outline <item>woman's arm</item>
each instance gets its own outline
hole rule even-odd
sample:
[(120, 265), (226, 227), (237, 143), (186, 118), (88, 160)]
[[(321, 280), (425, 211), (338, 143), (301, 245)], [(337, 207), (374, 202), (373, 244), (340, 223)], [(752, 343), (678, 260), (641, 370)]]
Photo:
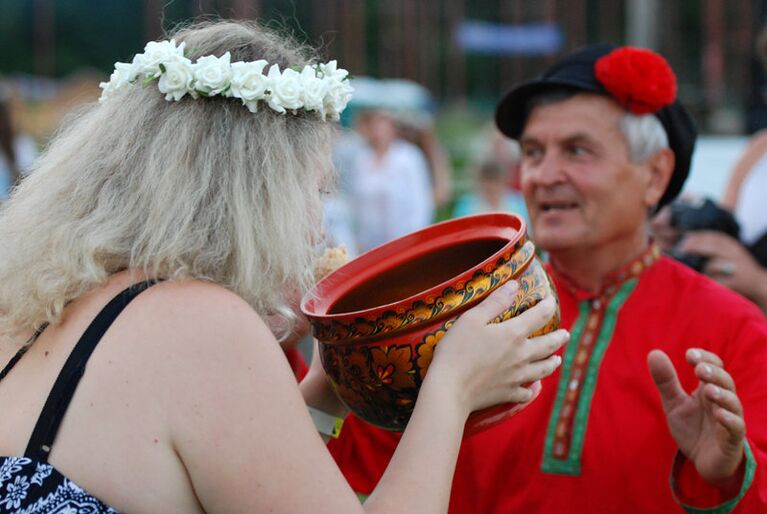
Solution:
[[(215, 286), (197, 285), (206, 291), (187, 292), (173, 305), (177, 318), (165, 321), (173, 325), (176, 343), (183, 351), (179, 360), (168, 365), (172, 374), (166, 409), (172, 441), (202, 506), (207, 512), (261, 512), (330, 513), (363, 512), (362, 507), (327, 451), (310, 418), (306, 405), (278, 345), (265, 325), (241, 299)], [(529, 392), (520, 385), (550, 374), (560, 362), (550, 355), (566, 340), (563, 331), (530, 340), (526, 337), (552, 315), (553, 301), (544, 302), (516, 319), (490, 326), (487, 322), (512, 301), (508, 291), (500, 291), (462, 317), (440, 343), (410, 424), (384, 478), (364, 507), (365, 512), (414, 512), (420, 514), (445, 511), (464, 423), (470, 411), (506, 401), (525, 401)]]

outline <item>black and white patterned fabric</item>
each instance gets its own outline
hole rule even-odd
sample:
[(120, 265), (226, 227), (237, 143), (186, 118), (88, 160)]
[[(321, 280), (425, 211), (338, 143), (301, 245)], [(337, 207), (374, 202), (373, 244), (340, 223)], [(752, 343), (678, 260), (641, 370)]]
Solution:
[(26, 457), (0, 457), (0, 514), (98, 514), (105, 513), (112, 514), (117, 512), (86, 492), (47, 463), (38, 462)]

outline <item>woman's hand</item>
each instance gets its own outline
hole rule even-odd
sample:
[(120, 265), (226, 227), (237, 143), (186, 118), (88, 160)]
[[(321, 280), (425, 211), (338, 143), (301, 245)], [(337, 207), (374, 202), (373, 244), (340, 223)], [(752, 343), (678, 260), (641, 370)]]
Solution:
[(530, 338), (531, 334), (546, 324), (554, 314), (556, 307), (554, 298), (548, 297), (522, 314), (501, 323), (491, 324), (490, 320), (509, 307), (513, 302), (518, 289), (517, 281), (512, 281), (501, 287), (478, 305), (465, 313), (458, 319), (439, 343), (425, 380), (439, 383), (438, 390), (454, 395), (467, 416), (473, 411), (494, 405), (511, 402), (524, 402), (531, 399), (532, 393), (525, 385), (550, 375), (561, 364), (561, 356), (553, 355), (569, 338), (568, 331), (560, 330), (541, 336)]

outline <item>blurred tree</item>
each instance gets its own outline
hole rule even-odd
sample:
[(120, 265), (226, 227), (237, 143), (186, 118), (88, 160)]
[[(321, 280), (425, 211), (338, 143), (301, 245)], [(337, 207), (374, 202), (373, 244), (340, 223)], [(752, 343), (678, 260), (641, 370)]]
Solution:
[(412, 79), (428, 87), (440, 101), (470, 102), (489, 111), (499, 96), (514, 83), (536, 75), (556, 57), (555, 53), (540, 55), (498, 52), (481, 53), (468, 51), (457, 43), (456, 31), (463, 21), (487, 22), (498, 27), (516, 27), (549, 22), (563, 35), (561, 53), (598, 40), (622, 44), (641, 36), (654, 43), (678, 72), (681, 98), (691, 108), (702, 127), (706, 127), (713, 113), (753, 106), (762, 95), (764, 77), (753, 61), (753, 39), (763, 21), (767, 0), (684, 0), (659, 4), (660, 14), (648, 26), (647, 3), (636, 0), (98, 0), (0, 0), (0, 74), (40, 74), (63, 78), (85, 67), (109, 73), (115, 60), (128, 60), (149, 39), (154, 39), (178, 23), (202, 15), (229, 18), (254, 18), (319, 48), (325, 56), (337, 58), (353, 75)]

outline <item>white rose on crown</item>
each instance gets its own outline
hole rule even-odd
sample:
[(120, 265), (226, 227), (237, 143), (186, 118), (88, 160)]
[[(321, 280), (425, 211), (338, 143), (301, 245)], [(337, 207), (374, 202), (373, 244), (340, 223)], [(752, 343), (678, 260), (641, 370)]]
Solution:
[(115, 70), (110, 77), (110, 82), (114, 82), (117, 89), (135, 80), (138, 72), (132, 63), (125, 63), (119, 62), (115, 64)]
[(319, 64), (319, 68), (321, 73), (324, 78), (328, 78), (333, 79), (340, 82), (347, 78), (348, 74), (347, 70), (341, 68), (337, 68), (337, 60), (332, 60), (331, 62)]
[(324, 119), (325, 111), (324, 100), (328, 90), (328, 83), (317, 76), (317, 72), (315, 66), (306, 65), (303, 69), (300, 75), (300, 79), (303, 92), (302, 102), (305, 109), (311, 111), (318, 111)]
[(254, 62), (238, 62), (232, 63), (231, 68), (232, 76), (228, 96), (241, 99), (251, 112), (256, 112), (258, 101), (264, 99), (265, 93), (269, 86), (269, 82), (263, 71), (267, 64), (266, 60), (259, 60)]
[(159, 79), (158, 84), (158, 89), (164, 94), (167, 101), (173, 100), (177, 101), (184, 97), (186, 93), (193, 93), (192, 85), (195, 77), (193, 70), (193, 66), (190, 60), (185, 57), (176, 61), (166, 62), (163, 66), (164, 70)]
[(222, 57), (211, 56), (200, 57), (195, 64), (192, 65), (195, 79), (195, 90), (203, 95), (210, 96), (218, 95), (229, 87), (231, 75), (230, 53), (226, 52)]
[(326, 77), (325, 79), (328, 83), (328, 91), (325, 97), (325, 110), (331, 118), (335, 120), (339, 118), (341, 113), (345, 108), (352, 96), (354, 90), (347, 80), (338, 80)]
[(280, 73), (278, 64), (275, 64), (270, 67), (268, 74), (270, 93), (268, 103), (271, 108), (277, 112), (284, 113), (287, 109), (294, 110), (302, 107), (302, 90), (299, 73), (289, 68)]
[(150, 78), (157, 78), (162, 72), (160, 65), (172, 62), (184, 58), (185, 41), (176, 47), (176, 41), (172, 39), (169, 41), (149, 42), (145, 47), (144, 52), (135, 56), (132, 63), (136, 69), (136, 74), (142, 74)]
[(116, 62), (114, 73), (111, 74), (109, 82), (103, 82), (99, 84), (99, 87), (103, 89), (102, 99), (108, 98), (110, 96), (116, 91), (120, 89), (136, 79), (136, 67), (131, 63)]

